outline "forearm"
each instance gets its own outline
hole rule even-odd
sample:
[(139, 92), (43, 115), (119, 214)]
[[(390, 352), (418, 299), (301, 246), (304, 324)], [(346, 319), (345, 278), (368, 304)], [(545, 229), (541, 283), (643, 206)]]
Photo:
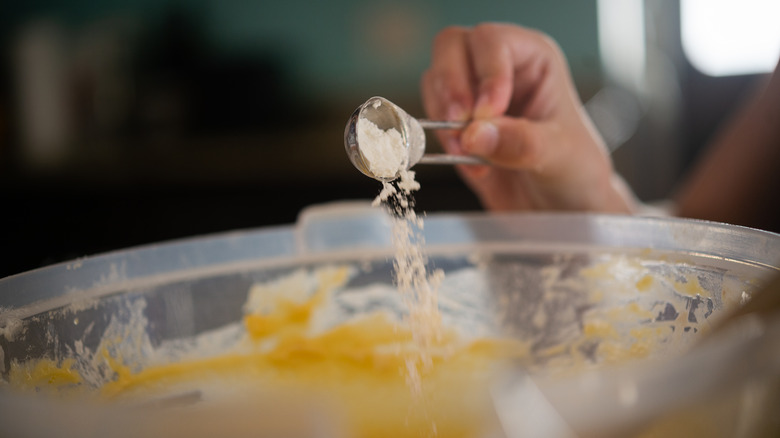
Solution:
[(777, 191), (780, 187), (780, 101), (780, 74), (776, 71), (772, 78), (720, 133), (702, 158), (676, 196), (676, 211), (680, 216), (705, 219), (763, 228), (778, 220)]

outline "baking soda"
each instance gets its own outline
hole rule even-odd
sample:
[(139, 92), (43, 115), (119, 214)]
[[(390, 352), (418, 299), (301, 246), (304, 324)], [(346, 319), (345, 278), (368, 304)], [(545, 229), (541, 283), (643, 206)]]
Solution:
[(422, 394), (420, 371), (430, 369), (432, 362), (430, 351), (442, 336), (441, 317), (438, 306), (438, 288), (444, 276), (443, 270), (436, 270), (430, 273), (426, 270), (427, 258), (424, 252), (423, 219), (415, 214), (412, 193), (420, 189), (420, 185), (415, 179), (415, 173), (407, 169), (408, 155), (397, 129), (381, 130), (368, 120), (362, 119), (358, 121), (358, 135), (365, 134), (360, 138), (361, 150), (371, 164), (370, 170), (377, 176), (401, 176), (395, 182), (383, 182), (383, 188), (373, 202), (374, 206), (384, 205), (389, 211), (392, 218), (392, 228), (394, 251), (395, 282), (409, 313), (407, 319), (414, 341), (420, 352), (419, 356), (406, 359), (408, 384), (414, 393)]
[(409, 155), (402, 134), (395, 128), (383, 130), (370, 120), (360, 117), (357, 123), (357, 135), (361, 153), (367, 162), (369, 170), (373, 175), (384, 178), (395, 178), (400, 171), (406, 169), (408, 165)]

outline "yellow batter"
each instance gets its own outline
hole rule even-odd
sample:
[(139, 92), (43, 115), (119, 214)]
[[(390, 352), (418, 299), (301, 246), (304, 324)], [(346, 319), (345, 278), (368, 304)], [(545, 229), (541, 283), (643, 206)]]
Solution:
[[(297, 293), (276, 296), (274, 305), (264, 305), (263, 312), (246, 315), (244, 320), (249, 346), (247, 350), (205, 359), (148, 367), (136, 372), (103, 349), (101, 355), (115, 374), (115, 379), (106, 383), (98, 390), (104, 400), (140, 400), (160, 397), (190, 383), (192, 387), (216, 382), (237, 388), (250, 389), (273, 388), (291, 393), (311, 394), (332, 401), (331, 406), (343, 419), (350, 437), (416, 437), (425, 436), (472, 437), (482, 435), (492, 408), (487, 391), (491, 375), (500, 359), (523, 357), (528, 349), (517, 341), (486, 339), (464, 342), (453, 331), (445, 332), (427, 352), (433, 363), (425, 365), (408, 329), (381, 313), (360, 317), (318, 333), (309, 334), (312, 317), (334, 288), (342, 286), (347, 278), (346, 271), (335, 270), (320, 278), (321, 286), (304, 301), (289, 298)], [(11, 385), (30, 388), (74, 386), (81, 380), (70, 359), (58, 365), (46, 359), (32, 364), (13, 364), (10, 376)], [(418, 376), (418, 389), (410, 386), (410, 375)]]
[[(351, 272), (345, 266), (312, 271), (314, 279), (292, 276), (273, 284), (256, 286), (250, 294), (243, 323), (247, 339), (232, 352), (202, 359), (138, 368), (109, 353), (111, 343), (122, 343), (122, 338), (105, 342), (96, 356), (113, 372), (113, 378), (96, 390), (100, 399), (110, 401), (141, 401), (174, 395), (183, 388), (199, 388), (216, 385), (250, 392), (271, 390), (328, 400), (328, 405), (342, 420), (347, 437), (474, 437), (483, 435), (494, 409), (486, 391), (497, 367), (503, 360), (527, 357), (528, 346), (518, 341), (494, 339), (464, 339), (447, 329), (423, 352), (415, 342), (408, 327), (381, 313), (362, 316), (325, 329), (314, 330), (317, 312), (329, 302), (332, 292), (346, 284)], [(580, 339), (554, 346), (536, 355), (562, 358), (569, 370), (579, 369), (585, 362), (580, 347), (596, 342), (598, 355), (606, 364), (645, 357), (659, 344), (682, 332), (671, 327), (685, 322), (686, 314), (682, 312), (674, 323), (640, 325), (639, 321), (652, 320), (654, 313), (635, 302), (594, 312), (584, 322)], [(21, 364), (12, 362), (8, 380), (15, 388), (52, 389), (83, 393), (82, 380), (71, 358), (58, 363), (44, 359)], [(675, 289), (683, 295), (701, 294), (703, 290), (695, 276), (682, 283), (674, 283)], [(642, 274), (634, 282), (636, 289), (626, 293), (641, 294), (655, 286), (656, 280), (650, 275)], [(583, 276), (609, 277), (609, 264), (583, 270)], [(618, 331), (627, 324), (632, 328), (626, 339)], [(204, 403), (194, 405), (201, 409)]]

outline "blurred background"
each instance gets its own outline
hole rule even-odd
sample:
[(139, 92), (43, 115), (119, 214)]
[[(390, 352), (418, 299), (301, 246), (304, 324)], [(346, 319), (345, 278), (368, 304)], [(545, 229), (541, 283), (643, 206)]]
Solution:
[[(428, 62), (433, 35), (448, 25), (471, 25), (485, 21), (504, 21), (540, 29), (557, 40), (567, 55), (580, 95), (613, 152), (617, 167), (643, 201), (666, 199), (722, 119), (732, 112), (749, 90), (773, 68), (780, 53), (780, 28), (772, 19), (780, 16), (780, 4), (773, 0), (563, 0), (557, 1), (375, 0), (185, 0), (34, 0), (4, 3), (0, 17), (0, 203), (2, 210), (0, 277), (58, 262), (126, 247), (216, 232), (291, 223), (305, 206), (338, 200), (374, 198), (381, 186), (361, 174), (348, 161), (343, 146), (343, 127), (354, 108), (373, 95), (385, 96), (416, 116), (423, 116), (417, 83)], [(419, 212), (479, 210), (479, 204), (450, 168), (419, 167), (418, 176), (423, 188), (416, 197)]]

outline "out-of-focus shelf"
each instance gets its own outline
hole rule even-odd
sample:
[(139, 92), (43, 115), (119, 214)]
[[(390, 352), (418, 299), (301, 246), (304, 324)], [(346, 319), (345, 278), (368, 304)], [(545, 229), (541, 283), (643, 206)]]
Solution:
[[(361, 102), (342, 102), (297, 126), (279, 126), (225, 133), (176, 135), (146, 134), (140, 138), (124, 136), (84, 139), (73, 143), (56, 164), (39, 169), (24, 165), (22, 151), (16, 153), (19, 164), (11, 164), (12, 171), (0, 175), (0, 179), (9, 182), (35, 183), (60, 182), (80, 184), (135, 185), (169, 185), (283, 183), (315, 183), (321, 180), (344, 180), (365, 179), (348, 160), (343, 143), (344, 125), (351, 108)], [(437, 166), (426, 166), (426, 172), (431, 176), (442, 174), (443, 169)], [(441, 150), (431, 134), (429, 148), (433, 153)], [(423, 112), (420, 107), (402, 100), (403, 104), (418, 112)]]
[(60, 179), (84, 182), (97, 182), (111, 184), (134, 183), (142, 182), (150, 184), (169, 183), (196, 183), (211, 182), (232, 183), (258, 181), (314, 180), (324, 178), (343, 177), (354, 170), (347, 158), (340, 140), (340, 132), (323, 130), (280, 135), (260, 133), (204, 137), (178, 140), (89, 144), (69, 154), (55, 167), (40, 170), (23, 168), (19, 174), (26, 178), (41, 179)]

